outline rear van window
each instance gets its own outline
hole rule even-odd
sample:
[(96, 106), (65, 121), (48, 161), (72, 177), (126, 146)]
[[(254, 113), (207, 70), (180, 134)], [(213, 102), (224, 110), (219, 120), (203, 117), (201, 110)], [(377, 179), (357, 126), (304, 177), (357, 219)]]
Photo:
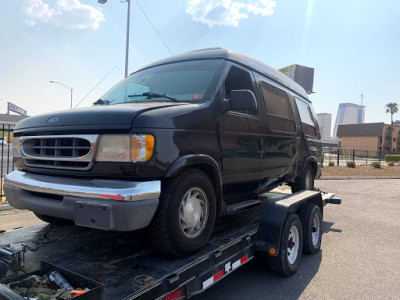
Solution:
[(267, 83), (261, 79), (261, 85), (262, 91), (266, 105), (267, 113), (267, 118), (270, 129), (276, 131), (291, 133), (295, 133), (296, 129), (293, 112), (290, 103), (288, 96), (286, 92)]

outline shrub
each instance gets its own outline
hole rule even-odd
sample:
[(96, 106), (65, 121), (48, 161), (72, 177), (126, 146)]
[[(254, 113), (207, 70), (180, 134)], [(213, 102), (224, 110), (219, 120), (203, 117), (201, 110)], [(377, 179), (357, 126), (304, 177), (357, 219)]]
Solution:
[(373, 168), (379, 168), (377, 169), (381, 168), (381, 164), (378, 162), (373, 162), (372, 165)]
[(394, 162), (392, 161), (390, 161), (387, 163), (389, 167), (393, 167), (394, 166)]
[(386, 162), (399, 162), (400, 160), (400, 156), (399, 154), (393, 155), (395, 154), (389, 154), (385, 155), (385, 158)]
[(355, 168), (356, 167), (356, 163), (352, 161), (350, 161), (346, 163), (347, 165), (347, 167), (351, 168)]
[(323, 167), (324, 161), (324, 153), (322, 153), (321, 156), (321, 164)]
[(335, 166), (335, 163), (333, 162), (329, 162), (329, 166)]

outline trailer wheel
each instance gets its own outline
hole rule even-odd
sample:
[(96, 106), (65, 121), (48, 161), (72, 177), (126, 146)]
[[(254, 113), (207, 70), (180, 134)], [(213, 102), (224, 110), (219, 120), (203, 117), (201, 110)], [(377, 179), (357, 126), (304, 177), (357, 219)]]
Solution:
[(302, 226), (299, 217), (295, 214), (289, 214), (285, 221), (282, 229), (282, 233), (280, 245), (280, 250), (278, 255), (269, 257), (269, 262), (271, 270), (275, 273), (281, 275), (288, 277), (293, 275), (297, 271), (299, 267), (299, 263), (301, 259), (303, 243), (303, 235)]
[(291, 187), (292, 193), (293, 193), (305, 190), (313, 190), (314, 188), (314, 179), (315, 175), (312, 167), (309, 163), (304, 171), (304, 172), (297, 177)]
[(175, 177), (163, 181), (159, 205), (156, 213), (150, 225), (150, 236), (155, 247), (160, 251), (168, 254), (177, 255), (181, 255), (199, 250), (208, 240), (210, 236), (214, 225), (216, 213), (216, 198), (213, 186), (206, 174), (198, 169), (188, 169)]
[(320, 250), (322, 234), (322, 216), (320, 208), (316, 205), (309, 203), (303, 205), (300, 209), (298, 214), (302, 224), (303, 228), (303, 249), (304, 253), (311, 254), (315, 254)]
[(37, 216), (36, 217), (45, 222), (51, 224), (64, 225), (73, 224), (73, 222), (69, 220), (59, 218), (50, 216), (37, 213), (33, 213)]

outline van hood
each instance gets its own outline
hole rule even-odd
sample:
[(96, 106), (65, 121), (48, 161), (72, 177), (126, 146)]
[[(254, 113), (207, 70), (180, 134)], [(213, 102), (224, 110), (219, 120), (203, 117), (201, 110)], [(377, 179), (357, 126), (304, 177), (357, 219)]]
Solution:
[(143, 112), (161, 109), (167, 107), (185, 105), (185, 103), (157, 102), (147, 102), (143, 103), (129, 103), (113, 105), (105, 105), (61, 111), (30, 117), (17, 123), (14, 129), (15, 133), (30, 132), (38, 131), (38, 132), (63, 130), (67, 129), (74, 130), (95, 130), (108, 129), (125, 130), (130, 129), (134, 118)]

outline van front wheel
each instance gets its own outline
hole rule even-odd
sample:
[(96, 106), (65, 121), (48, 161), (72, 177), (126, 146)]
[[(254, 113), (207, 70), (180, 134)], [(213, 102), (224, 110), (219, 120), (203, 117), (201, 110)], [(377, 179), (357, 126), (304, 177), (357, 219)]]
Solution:
[(160, 251), (168, 254), (177, 255), (193, 252), (198, 250), (208, 241), (214, 225), (216, 213), (216, 199), (213, 186), (205, 173), (197, 169), (188, 169), (172, 179), (167, 179), (163, 181), (159, 206), (150, 226), (150, 236), (155, 247)]

